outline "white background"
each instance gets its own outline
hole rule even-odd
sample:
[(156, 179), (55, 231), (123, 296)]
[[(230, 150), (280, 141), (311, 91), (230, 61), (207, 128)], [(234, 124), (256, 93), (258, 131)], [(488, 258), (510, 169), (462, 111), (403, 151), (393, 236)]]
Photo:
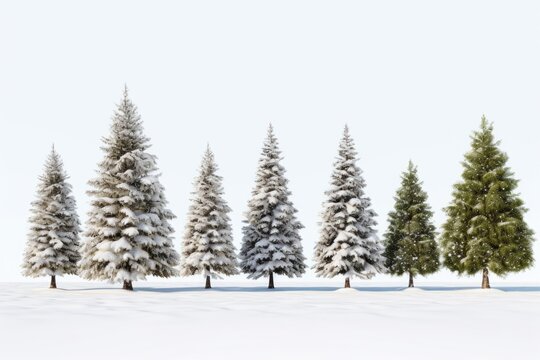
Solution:
[[(463, 155), (469, 148), (469, 134), (478, 127), (483, 113), (495, 124), (495, 132), (520, 183), (519, 190), (529, 209), (525, 220), (539, 234), (540, 184), (538, 132), (540, 88), (540, 8), (533, 2), (464, 1), (442, 2), (424, 1), (263, 1), (96, 1), (84, 3), (69, 1), (1, 1), (0, 6), (0, 168), (0, 281), (21, 280), (20, 265), (28, 227), (29, 204), (34, 198), (37, 179), (53, 142), (61, 154), (75, 192), (82, 222), (86, 221), (88, 180), (95, 175), (96, 165), (102, 157), (100, 138), (108, 134), (111, 116), (126, 82), (143, 118), (146, 133), (151, 139), (172, 211), (178, 216), (173, 225), (177, 229), (175, 244), (178, 250), (193, 180), (207, 141), (214, 148), (232, 213), (236, 247), (240, 246), (243, 214), (253, 186), (257, 162), (269, 121), (278, 135), (299, 218), (306, 227), (302, 232), (306, 256), (311, 260), (313, 246), (318, 236), (318, 217), (344, 123), (349, 124), (375, 209), (378, 213), (380, 235), (386, 227), (386, 215), (393, 205), (393, 196), (409, 158), (417, 164), (439, 227), (444, 220), (442, 209), (450, 202), (452, 185), (460, 178)], [(540, 279), (540, 266), (507, 277), (507, 281), (532, 281)], [(457, 281), (456, 275), (443, 270), (427, 280)], [(315, 277), (310, 270), (304, 277)]]

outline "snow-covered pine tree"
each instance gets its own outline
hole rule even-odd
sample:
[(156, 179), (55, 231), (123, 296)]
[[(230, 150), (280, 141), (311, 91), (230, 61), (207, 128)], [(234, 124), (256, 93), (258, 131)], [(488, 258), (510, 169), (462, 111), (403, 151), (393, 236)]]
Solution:
[(32, 277), (51, 276), (50, 288), (56, 288), (56, 276), (77, 273), (77, 263), (80, 259), (79, 248), (79, 240), (80, 224), (76, 209), (76, 203), (74, 198), (71, 194), (73, 187), (66, 181), (68, 177), (63, 168), (62, 162), (53, 145), (52, 150), (45, 164), (43, 175), (39, 179), (37, 194), (37, 198), (32, 204), (30, 221), (31, 227), (28, 238), (22, 266), (24, 275)]
[(300, 277), (305, 271), (305, 262), (299, 231), (303, 226), (297, 219), (295, 215), (297, 211), (289, 199), (290, 193), (287, 186), (288, 181), (285, 177), (285, 169), (280, 163), (281, 158), (277, 140), (270, 124), (259, 162), (256, 179), (256, 183), (249, 202), (245, 221), (247, 225), (243, 227), (243, 242), (240, 253), (240, 265), (243, 272), (249, 274), (248, 278), (256, 279), (263, 276), (269, 276), (269, 283), (268, 288), (274, 288), (273, 274)]
[(203, 274), (206, 279), (205, 288), (211, 288), (211, 277), (218, 278), (222, 275), (238, 274), (235, 250), (232, 240), (232, 231), (228, 214), (231, 210), (223, 198), (222, 178), (216, 174), (218, 168), (209, 146), (203, 157), (200, 172), (194, 183), (195, 189), (192, 193), (192, 203), (189, 210), (181, 255), (181, 275)]
[(164, 189), (158, 179), (156, 157), (146, 151), (149, 147), (149, 139), (143, 135), (142, 121), (136, 107), (129, 98), (127, 88), (113, 118), (110, 135), (103, 139), (105, 156), (99, 165), (98, 176), (89, 182), (92, 188), (88, 193), (92, 198), (87, 226), (86, 239), (82, 247), (82, 259), (80, 263), (80, 275), (87, 279), (107, 280), (113, 282), (123, 282), (123, 289), (133, 290), (132, 281), (143, 279), (148, 275), (166, 277), (177, 275), (178, 271), (174, 267), (179, 263), (179, 256), (173, 247), (171, 235), (173, 230), (168, 221), (175, 217), (166, 207), (167, 202), (164, 193)]
[(499, 275), (520, 271), (531, 266), (533, 262), (532, 246), (533, 233), (522, 217), (526, 211), (524, 204), (515, 191), (518, 183), (513, 174), (506, 164), (508, 157), (498, 149), (500, 142), (494, 140), (493, 127), (483, 115), (480, 130), (472, 133), (472, 150), (466, 154), (463, 166), (462, 181), (454, 185), (453, 198), (451, 203), (445, 210), (448, 217), (443, 229), (441, 242), (443, 253), (444, 265), (452, 271), (471, 275), (483, 271), (482, 288), (489, 288), (489, 271)]
[(331, 277), (338, 275), (345, 275), (345, 288), (350, 287), (350, 278), (356, 276), (360, 278), (370, 278), (378, 272), (384, 272), (384, 259), (382, 255), (383, 249), (375, 231), (376, 222), (373, 218), (377, 215), (371, 208), (371, 199), (364, 194), (365, 182), (362, 176), (362, 170), (356, 165), (357, 159), (353, 140), (349, 133), (349, 128), (345, 126), (343, 137), (340, 143), (338, 154), (331, 179), (331, 187), (326, 193), (327, 199), (323, 205), (320, 239), (315, 247), (313, 268), (318, 276)]
[(440, 266), (435, 227), (432, 223), (433, 213), (427, 201), (427, 194), (422, 188), (422, 183), (418, 180), (417, 167), (410, 161), (407, 169), (402, 175), (400, 188), (396, 191), (394, 210), (389, 213), (389, 226), (384, 236), (385, 251), (383, 255), (386, 259), (385, 265), (391, 275), (409, 274), (409, 287), (414, 287), (414, 275), (425, 275), (436, 272)]

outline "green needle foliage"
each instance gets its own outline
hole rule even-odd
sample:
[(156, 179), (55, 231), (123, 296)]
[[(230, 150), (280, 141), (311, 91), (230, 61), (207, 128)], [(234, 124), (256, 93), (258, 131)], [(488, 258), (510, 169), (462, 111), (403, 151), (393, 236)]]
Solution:
[(436, 231), (431, 219), (433, 214), (427, 202), (427, 194), (422, 188), (417, 173), (417, 167), (410, 161), (407, 170), (402, 175), (401, 187), (396, 191), (394, 210), (389, 213), (389, 227), (384, 236), (385, 242), (385, 264), (390, 274), (395, 275), (409, 274), (409, 288), (414, 286), (413, 278), (417, 275), (425, 275), (436, 272), (439, 267), (439, 252), (436, 240)]
[(489, 288), (489, 270), (499, 275), (520, 271), (529, 267), (533, 264), (532, 244), (533, 240), (533, 233), (522, 218), (526, 210), (516, 191), (518, 182), (506, 164), (508, 156), (497, 148), (500, 142), (494, 140), (493, 125), (487, 122), (486, 118), (482, 117), (480, 130), (472, 133), (472, 150), (466, 154), (463, 166), (462, 181), (454, 185), (453, 200), (445, 210), (449, 217), (443, 227), (441, 244), (443, 248), (444, 265), (452, 271), (471, 275), (483, 270), (482, 288)]

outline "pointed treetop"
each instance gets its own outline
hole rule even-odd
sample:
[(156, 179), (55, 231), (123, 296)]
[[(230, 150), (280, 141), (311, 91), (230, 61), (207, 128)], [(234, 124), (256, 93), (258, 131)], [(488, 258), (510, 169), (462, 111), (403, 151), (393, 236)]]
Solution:
[(353, 142), (353, 140), (350, 134), (350, 132), (349, 128), (347, 124), (345, 124), (343, 132), (343, 134), (341, 142), (345, 144), (352, 144)]
[(350, 133), (349, 128), (347, 124), (345, 124), (344, 128), (343, 137), (346, 138), (350, 137)]
[(357, 153), (355, 149), (354, 141), (350, 133), (348, 125), (345, 125), (344, 128), (343, 135), (340, 141), (338, 154), (338, 158), (343, 158), (356, 161), (356, 157)]
[(268, 142), (273, 144), (277, 142), (277, 139), (274, 132), (274, 128), (272, 124), (273, 123), (269, 123), (268, 129), (267, 132), (267, 140)]
[(48, 156), (47, 162), (47, 166), (48, 165), (58, 164), (60, 159), (59, 160), (59, 155), (56, 151), (55, 149), (54, 142), (51, 147), (51, 150)]
[(130, 106), (134, 106), (131, 101), (129, 97), (129, 90), (126, 83), (124, 86), (121, 103), (124, 104), (129, 104)]
[(201, 181), (208, 176), (211, 176), (217, 169), (217, 165), (215, 162), (214, 154), (211, 149), (208, 143), (206, 149), (203, 154), (202, 159), (200, 166), (200, 177), (195, 181)]
[(56, 169), (60, 168), (61, 169), (63, 165), (59, 155), (57, 151), (55, 150), (54, 143), (53, 143), (51, 148), (51, 152), (49, 154), (46, 162), (45, 167), (50, 169), (52, 168)]
[(213, 156), (213, 152), (212, 151), (209, 143), (207, 143), (205, 154), (209, 156)]
[(280, 152), (278, 148), (278, 141), (276, 135), (275, 137), (274, 129), (271, 123), (268, 125), (267, 136), (264, 142), (263, 149), (263, 154), (265, 154), (271, 157), (271, 158), (275, 158), (275, 157), (279, 158)]
[(103, 139), (106, 145), (105, 149), (110, 153), (113, 158), (117, 159), (129, 152), (137, 150), (145, 151), (150, 146), (149, 139), (144, 134), (141, 117), (136, 106), (131, 100), (128, 95), (127, 86), (125, 86), (121, 100), (114, 112), (111, 127), (111, 132), (109, 136)]
[(131, 100), (129, 96), (129, 90), (126, 83), (125, 85), (124, 83), (124, 88), (122, 94), (122, 96), (119, 107), (130, 108), (134, 109), (136, 111), (137, 108), (136, 107)]
[(408, 171), (410, 172), (414, 172), (416, 171), (416, 167), (412, 161), (413, 160), (409, 160), (408, 165)]
[(493, 123), (488, 121), (485, 115), (482, 115), (480, 129), (476, 131), (474, 131), (470, 137), (472, 139), (473, 147), (479, 146), (483, 146), (489, 144), (498, 146), (501, 142), (499, 140), (495, 140), (493, 132), (494, 128)]
[(203, 156), (204, 161), (202, 162), (205, 163), (213, 163), (214, 161), (214, 154), (208, 142), (207, 145), (207, 146)]
[(489, 131), (493, 130), (493, 124), (488, 121), (484, 113), (481, 118), (481, 130), (484, 131)]
[(353, 144), (354, 142), (350, 132), (349, 126), (346, 123), (343, 131), (342, 142), (350, 144)]

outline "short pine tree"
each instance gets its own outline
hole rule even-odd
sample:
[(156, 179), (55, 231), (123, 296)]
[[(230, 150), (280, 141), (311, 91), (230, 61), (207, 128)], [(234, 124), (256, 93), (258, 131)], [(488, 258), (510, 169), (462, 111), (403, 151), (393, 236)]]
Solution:
[(30, 221), (31, 225), (23, 261), (23, 274), (30, 277), (51, 276), (50, 288), (56, 288), (56, 276), (77, 273), (77, 263), (80, 259), (79, 248), (79, 239), (80, 225), (78, 216), (76, 212), (76, 203), (74, 198), (71, 194), (73, 187), (66, 181), (68, 177), (63, 168), (62, 162), (54, 146), (45, 164), (44, 173), (40, 178), (37, 194), (37, 199), (32, 204)]
[(93, 198), (87, 224), (86, 239), (82, 247), (82, 259), (80, 263), (80, 273), (84, 278), (122, 282), (124, 289), (133, 290), (132, 281), (143, 279), (148, 275), (167, 277), (179, 274), (174, 267), (178, 265), (179, 257), (173, 246), (171, 235), (173, 230), (168, 221), (175, 217), (166, 207), (167, 202), (164, 195), (164, 189), (158, 179), (156, 157), (145, 151), (149, 148), (149, 139), (143, 135), (142, 122), (136, 108), (129, 98), (126, 89), (122, 100), (113, 118), (110, 135), (104, 139), (104, 147), (105, 157), (99, 165), (98, 176), (90, 182), (92, 189), (87, 193)]
[(443, 249), (444, 265), (452, 271), (472, 275), (480, 271), (483, 272), (482, 288), (489, 288), (489, 270), (499, 275), (520, 271), (531, 266), (533, 262), (532, 246), (533, 232), (524, 221), (523, 216), (526, 210), (523, 202), (515, 191), (518, 183), (510, 170), (506, 165), (507, 155), (499, 150), (499, 141), (494, 140), (492, 124), (488, 124), (486, 118), (482, 117), (480, 130), (475, 132), (472, 137), (472, 150), (465, 155), (463, 166), (462, 181), (454, 185), (453, 200), (445, 210), (448, 217), (443, 227), (441, 244)]
[(289, 199), (290, 193), (287, 187), (287, 181), (284, 168), (280, 163), (281, 158), (277, 140), (270, 125), (259, 162), (256, 180), (256, 184), (248, 205), (246, 225), (243, 229), (243, 242), (240, 253), (241, 261), (240, 265), (243, 272), (249, 274), (248, 278), (256, 279), (262, 276), (269, 276), (269, 288), (274, 288), (273, 274), (285, 275), (289, 277), (300, 276), (305, 272), (305, 263), (299, 230), (303, 227), (296, 218), (296, 210)]
[(414, 275), (425, 275), (436, 272), (440, 266), (438, 245), (436, 241), (436, 234), (435, 227), (432, 223), (433, 212), (427, 202), (427, 194), (422, 188), (417, 173), (417, 168), (410, 161), (408, 168), (402, 175), (401, 187), (396, 191), (394, 210), (389, 213), (389, 226), (385, 236), (385, 265), (389, 273), (395, 275), (409, 274), (409, 287), (414, 287)]
[(356, 165), (357, 159), (353, 140), (349, 133), (348, 127), (345, 127), (344, 134), (339, 146), (338, 154), (331, 179), (331, 187), (326, 193), (327, 199), (323, 206), (320, 238), (315, 247), (314, 256), (314, 269), (317, 276), (330, 277), (341, 275), (345, 276), (345, 287), (350, 287), (350, 278), (355, 276), (366, 279), (384, 271), (384, 259), (382, 255), (383, 249), (375, 230), (376, 223), (375, 218), (376, 214), (371, 208), (371, 199), (364, 194), (365, 182), (362, 176), (362, 170)]
[(231, 210), (223, 198), (222, 178), (216, 174), (217, 168), (212, 151), (208, 147), (203, 157), (199, 175), (195, 181), (195, 188), (189, 212), (183, 242), (183, 246), (181, 254), (181, 275), (203, 274), (206, 278), (206, 288), (211, 288), (210, 277), (219, 277), (219, 275), (232, 275), (238, 273), (235, 249), (232, 240), (232, 231), (228, 214)]

